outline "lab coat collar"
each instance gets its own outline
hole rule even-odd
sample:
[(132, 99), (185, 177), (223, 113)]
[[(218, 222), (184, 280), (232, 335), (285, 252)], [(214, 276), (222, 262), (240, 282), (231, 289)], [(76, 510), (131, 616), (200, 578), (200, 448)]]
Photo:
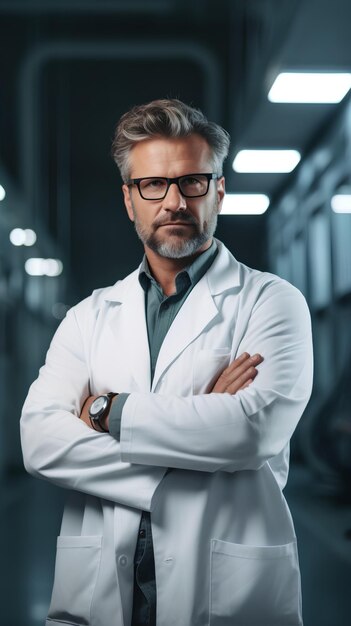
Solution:
[[(211, 267), (195, 286), (184, 303), (173, 322), (164, 340), (159, 353), (152, 388), (154, 390), (163, 374), (171, 364), (188, 345), (197, 338), (209, 324), (219, 313), (213, 297), (227, 290), (239, 289), (240, 285), (240, 271), (238, 263), (223, 244), (217, 240), (219, 252)], [(117, 339), (116, 354), (120, 354), (127, 360), (126, 365), (130, 369), (138, 389), (146, 391), (151, 389), (150, 361), (145, 311), (144, 292), (138, 280), (139, 268), (125, 279), (107, 290), (105, 297), (106, 302), (121, 304), (118, 313), (110, 319), (110, 325)]]
[(215, 260), (206, 275), (207, 276), (209, 289), (212, 295), (217, 295), (231, 289), (239, 287), (241, 283), (240, 270), (240, 265), (234, 257), (224, 245), (223, 243), (216, 239), (219, 252)]
[[(240, 265), (234, 257), (224, 245), (224, 244), (217, 239), (214, 240), (217, 242), (219, 252), (210, 268), (206, 273), (205, 278), (207, 278), (209, 290), (212, 295), (217, 295), (229, 289), (240, 286)], [(116, 283), (111, 287), (107, 289), (104, 298), (106, 301), (123, 303), (130, 294), (130, 291), (135, 288), (135, 284), (138, 280), (141, 265), (140, 263), (139, 267), (124, 279)]]

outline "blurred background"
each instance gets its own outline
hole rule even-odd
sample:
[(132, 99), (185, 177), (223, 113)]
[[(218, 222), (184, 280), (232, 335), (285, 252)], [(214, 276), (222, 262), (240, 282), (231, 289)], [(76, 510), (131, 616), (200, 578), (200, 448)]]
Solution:
[(19, 414), (29, 386), (36, 377), (55, 329), (70, 307), (99, 287), (110, 285), (136, 267), (143, 252), (123, 207), (120, 178), (109, 151), (117, 119), (132, 105), (161, 97), (177, 97), (199, 108), (229, 131), (233, 140), (225, 171), (228, 196), (216, 233), (239, 260), (258, 269), (271, 271), (289, 280), (305, 294), (311, 310), (314, 334), (315, 378), (312, 399), (294, 435), (290, 478), (285, 493), (293, 514), (299, 542), (305, 626), (347, 626), (350, 622), (351, 550), (351, 94), (351, 4), (350, 0), (99, 0), (0, 0), (0, 549), (2, 568), (0, 583), (0, 626), (36, 626), (43, 625), (50, 598), (56, 543), (65, 493), (55, 487), (27, 476), (22, 463), (19, 436)]

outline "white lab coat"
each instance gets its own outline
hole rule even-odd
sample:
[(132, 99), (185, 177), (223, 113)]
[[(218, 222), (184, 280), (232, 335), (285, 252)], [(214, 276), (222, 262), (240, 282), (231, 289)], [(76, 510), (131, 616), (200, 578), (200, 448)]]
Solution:
[[(70, 490), (58, 541), (54, 587), (47, 625), (129, 626), (131, 618), (134, 556), (141, 509), (151, 511), (157, 587), (157, 626), (300, 626), (302, 622), (299, 566), (293, 522), (282, 491), (287, 479), (290, 439), (311, 393), (312, 355), (310, 321), (305, 299), (293, 286), (273, 275), (256, 271), (238, 263), (220, 241), (218, 255), (210, 269), (196, 285), (176, 317), (161, 347), (152, 386), (143, 293), (136, 271), (112, 287), (99, 290), (70, 310), (54, 337), (45, 364), (29, 392), (20, 422), (25, 466), (29, 472)], [(122, 414), (121, 441), (89, 429), (78, 417), (84, 400), (88, 395), (111, 391), (130, 393)], [(234, 395), (205, 393), (225, 364), (244, 351), (261, 353), (265, 359), (253, 384)]]

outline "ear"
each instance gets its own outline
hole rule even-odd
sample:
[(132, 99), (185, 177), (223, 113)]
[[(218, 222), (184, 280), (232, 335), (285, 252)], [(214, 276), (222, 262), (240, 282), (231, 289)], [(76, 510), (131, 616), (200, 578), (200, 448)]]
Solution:
[(134, 212), (133, 210), (129, 187), (125, 184), (123, 184), (122, 189), (124, 197), (124, 203), (130, 220), (134, 222)]
[(222, 208), (224, 198), (225, 194), (225, 179), (223, 175), (217, 182), (217, 195), (218, 205), (217, 210), (218, 214), (219, 214)]

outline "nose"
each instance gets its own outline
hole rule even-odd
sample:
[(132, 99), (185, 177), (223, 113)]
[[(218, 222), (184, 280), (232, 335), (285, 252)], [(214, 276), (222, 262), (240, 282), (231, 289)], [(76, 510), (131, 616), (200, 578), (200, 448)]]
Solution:
[(182, 195), (178, 186), (174, 181), (170, 185), (166, 195), (163, 201), (163, 206), (164, 210), (175, 211), (182, 210), (186, 210), (187, 206), (186, 204), (186, 200), (183, 195)]

